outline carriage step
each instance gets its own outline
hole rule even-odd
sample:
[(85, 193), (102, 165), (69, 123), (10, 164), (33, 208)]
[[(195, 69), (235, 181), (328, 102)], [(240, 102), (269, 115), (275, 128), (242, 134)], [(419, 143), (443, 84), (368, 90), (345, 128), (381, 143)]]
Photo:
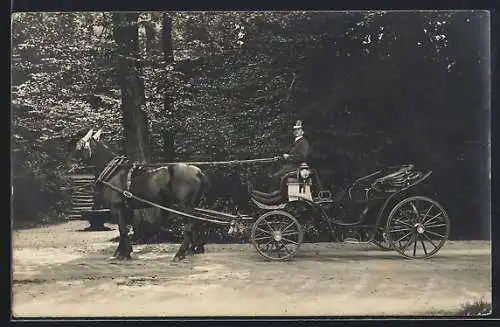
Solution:
[(67, 217), (68, 220), (80, 220), (82, 219), (82, 215), (80, 214), (68, 214)]
[(72, 203), (72, 208), (91, 208), (93, 207), (93, 203)]
[(74, 196), (71, 198), (75, 201), (83, 200), (84, 201), (89, 200), (93, 200), (93, 195), (76, 195), (78, 196)]
[(74, 205), (72, 206), (72, 210), (86, 209), (91, 208), (92, 208), (92, 204), (82, 204), (78, 205)]
[(72, 208), (72, 212), (75, 213), (86, 211), (92, 210), (92, 206), (87, 206), (83, 207), (76, 207)]
[(70, 175), (69, 178), (72, 179), (91, 179), (95, 178), (95, 175), (93, 174), (80, 174), (76, 175)]
[(358, 239), (354, 238), (346, 238), (342, 241), (345, 243), (354, 244), (368, 244), (372, 242), (370, 241), (359, 241)]
[(76, 184), (92, 183), (95, 180), (91, 179), (87, 179), (89, 180), (72, 180), (71, 183)]
[(89, 198), (87, 199), (73, 199), (72, 202), (74, 204), (85, 204), (94, 203), (93, 198)]

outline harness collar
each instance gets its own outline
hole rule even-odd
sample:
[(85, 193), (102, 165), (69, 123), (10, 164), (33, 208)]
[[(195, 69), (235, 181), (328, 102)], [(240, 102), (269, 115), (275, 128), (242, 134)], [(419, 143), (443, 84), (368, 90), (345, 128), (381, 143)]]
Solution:
[(120, 166), (128, 160), (126, 157), (122, 156), (117, 156), (108, 163), (107, 165), (101, 172), (97, 178), (94, 184), (96, 185), (102, 182), (107, 182), (112, 176)]

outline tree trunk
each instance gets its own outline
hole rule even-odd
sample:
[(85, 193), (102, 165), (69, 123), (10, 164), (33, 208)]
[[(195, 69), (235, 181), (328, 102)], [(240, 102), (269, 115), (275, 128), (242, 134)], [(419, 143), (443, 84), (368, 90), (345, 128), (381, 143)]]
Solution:
[[(167, 161), (173, 161), (175, 158), (175, 152), (174, 145), (176, 129), (175, 127), (173, 111), (174, 111), (172, 91), (174, 84), (171, 78), (167, 73), (164, 83), (165, 88), (164, 97), (164, 108), (166, 123), (162, 134), (164, 147), (163, 146), (164, 159)], [(163, 15), (162, 38), (163, 50), (166, 67), (173, 67), (174, 61), (172, 34), (172, 18), (168, 13), (164, 13)]]
[[(149, 135), (147, 121), (147, 116), (144, 111), (145, 105), (144, 82), (140, 77), (138, 27), (138, 20), (139, 14), (135, 13), (113, 13), (113, 35), (118, 48), (118, 56), (117, 61), (118, 67), (119, 81), (121, 88), (121, 99), (122, 121), (124, 129), (125, 149), (129, 158), (134, 161), (147, 162), (149, 158), (148, 139)], [(142, 239), (147, 238), (150, 233), (146, 230), (154, 231), (158, 225), (160, 216), (158, 210), (154, 209), (135, 210), (134, 215), (134, 234)]]
[(119, 80), (121, 88), (122, 114), (122, 121), (124, 128), (125, 148), (128, 155), (132, 160), (141, 161), (147, 161), (149, 155), (147, 147), (148, 141), (147, 117), (143, 109), (145, 105), (144, 85), (139, 76), (139, 54), (138, 29), (137, 20), (139, 15), (134, 13), (117, 13), (113, 15), (114, 28), (113, 32), (115, 40), (118, 46), (118, 66)]

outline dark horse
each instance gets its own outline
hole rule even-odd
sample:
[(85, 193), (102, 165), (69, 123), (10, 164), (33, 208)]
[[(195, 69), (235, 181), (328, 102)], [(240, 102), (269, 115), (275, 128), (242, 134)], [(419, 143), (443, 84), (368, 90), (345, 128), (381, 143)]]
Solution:
[[(181, 163), (177, 163), (166, 166), (154, 168), (134, 165), (130, 160), (123, 159), (112, 170), (108, 164), (118, 157), (105, 145), (100, 140), (101, 130), (93, 134), (92, 128), (86, 135), (77, 142), (75, 149), (94, 165), (99, 172), (108, 171), (109, 173), (103, 180), (121, 190), (127, 190), (134, 195), (151, 202), (169, 208), (173, 208), (190, 214), (198, 202), (203, 192), (207, 192), (210, 185), (208, 178), (198, 167)], [(102, 204), (110, 209), (114, 219), (118, 222), (120, 235), (118, 247), (115, 252), (114, 256), (119, 259), (129, 259), (132, 248), (129, 238), (127, 224), (132, 222), (133, 210), (147, 208), (151, 206), (135, 199), (128, 199), (120, 192), (97, 181), (96, 188), (96, 194)], [(184, 224), (184, 239), (173, 259), (174, 261), (184, 259), (187, 252), (196, 253), (204, 252), (203, 246), (197, 236), (198, 222), (188, 218), (183, 218)]]

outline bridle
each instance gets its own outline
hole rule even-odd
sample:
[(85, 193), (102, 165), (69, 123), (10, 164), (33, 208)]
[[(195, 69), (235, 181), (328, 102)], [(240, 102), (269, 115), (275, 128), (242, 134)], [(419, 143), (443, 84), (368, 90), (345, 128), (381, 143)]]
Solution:
[(93, 129), (90, 129), (88, 133), (77, 142), (76, 149), (78, 151), (84, 150), (88, 152), (88, 155), (89, 159), (92, 158), (92, 148), (90, 142), (92, 138), (96, 141), (99, 141), (99, 139), (102, 133), (102, 130), (97, 131), (94, 135), (93, 133)]

